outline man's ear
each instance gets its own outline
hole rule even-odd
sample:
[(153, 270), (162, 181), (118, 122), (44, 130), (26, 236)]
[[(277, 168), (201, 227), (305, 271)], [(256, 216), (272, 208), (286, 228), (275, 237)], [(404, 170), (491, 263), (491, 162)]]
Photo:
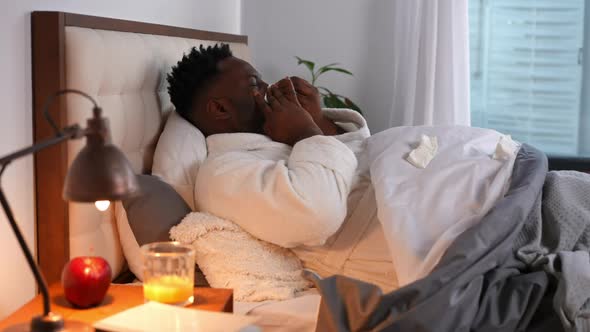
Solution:
[(230, 110), (232, 106), (230, 102), (224, 98), (218, 98), (214, 99), (209, 99), (206, 106), (206, 110), (212, 118), (216, 120), (226, 120), (232, 117)]

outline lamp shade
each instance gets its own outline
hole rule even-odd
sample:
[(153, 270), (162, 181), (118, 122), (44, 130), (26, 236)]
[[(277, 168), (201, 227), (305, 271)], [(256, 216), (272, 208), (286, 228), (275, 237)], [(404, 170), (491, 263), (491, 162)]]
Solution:
[(72, 201), (85, 202), (91, 202), (103, 200), (115, 201), (124, 199), (138, 192), (139, 186), (134, 172), (129, 162), (121, 151), (110, 143), (98, 142), (94, 140), (88, 140), (87, 144), (79, 153), (69, 168), (65, 181), (63, 193), (64, 199)]

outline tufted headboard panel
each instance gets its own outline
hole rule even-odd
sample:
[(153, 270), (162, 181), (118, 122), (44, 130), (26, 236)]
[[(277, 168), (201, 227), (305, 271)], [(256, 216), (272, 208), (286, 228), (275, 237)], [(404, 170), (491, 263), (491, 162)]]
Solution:
[[(150, 173), (154, 149), (167, 114), (173, 109), (167, 91), (166, 75), (174, 64), (193, 46), (210, 45), (219, 42), (229, 43), (235, 55), (248, 60), (247, 37), (143, 23), (56, 12), (36, 12), (32, 14), (33, 50), (33, 92), (35, 140), (46, 138), (52, 134), (40, 115), (40, 106), (49, 94), (63, 88), (80, 89), (95, 98), (109, 120), (113, 143), (123, 151), (137, 173)], [(108, 260), (116, 275), (125, 265), (119, 241), (114, 214), (114, 204), (105, 212), (99, 212), (92, 204), (66, 203), (60, 196), (67, 168), (84, 144), (84, 140), (77, 140), (35, 156), (37, 211), (37, 243), (39, 263), (49, 282), (58, 280), (63, 265), (71, 257), (86, 255), (100, 255)], [(75, 95), (67, 95), (55, 105), (51, 112), (61, 126), (77, 123), (83, 126), (92, 112), (88, 101)]]

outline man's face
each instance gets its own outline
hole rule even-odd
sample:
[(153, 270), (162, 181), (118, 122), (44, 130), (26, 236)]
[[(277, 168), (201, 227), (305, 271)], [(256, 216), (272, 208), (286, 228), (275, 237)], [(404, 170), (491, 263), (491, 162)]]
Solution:
[(215, 94), (228, 99), (232, 105), (229, 111), (232, 112), (231, 125), (234, 131), (243, 132), (262, 133), (262, 129), (264, 122), (264, 115), (261, 110), (257, 107), (252, 94), (253, 90), (257, 89), (262, 95), (266, 94), (268, 84), (262, 80), (259, 73), (247, 62), (234, 57), (230, 57), (223, 60), (219, 63), (219, 82), (215, 90)]

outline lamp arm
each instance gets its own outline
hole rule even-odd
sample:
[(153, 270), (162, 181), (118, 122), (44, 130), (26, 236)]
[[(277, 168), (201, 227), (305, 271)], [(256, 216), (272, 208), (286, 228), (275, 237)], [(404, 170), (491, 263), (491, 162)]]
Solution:
[[(81, 129), (78, 125), (74, 125), (65, 128), (54, 137), (40, 142), (33, 145), (14, 152), (10, 154), (0, 158), (0, 167), (4, 168), (7, 165), (12, 161), (19, 158), (27, 155), (32, 154), (44, 149), (58, 144), (64, 141), (74, 138), (80, 138), (85, 135), (85, 131)], [(0, 170), (0, 176), (1, 174), (1, 169)]]
[[(24, 254), (28, 264), (33, 274), (43, 296), (43, 315), (48, 316), (50, 312), (50, 301), (47, 283), (41, 273), (31, 252), (28, 247), (15, 219), (2, 188), (0, 186), (0, 202), (11, 227)], [(9, 163), (18, 158), (34, 153), (38, 151), (60, 143), (66, 140), (83, 136), (84, 131), (76, 125), (64, 128), (60, 135), (25, 148), (0, 158), (0, 178)]]
[(33, 273), (40, 290), (43, 296), (43, 315), (48, 316), (50, 312), (50, 299), (47, 284), (37, 265), (33, 256), (27, 245), (25, 240), (15, 220), (12, 212), (2, 189), (0, 187), (0, 202), (11, 227), (26, 258), (28, 264)]
[(61, 131), (52, 118), (49, 112), (49, 108), (55, 99), (56, 98), (62, 95), (71, 93), (79, 95), (89, 100), (93, 105), (93, 110), (99, 109), (97, 102), (89, 95), (82, 91), (74, 89), (64, 89), (59, 91), (48, 97), (46, 102), (43, 107), (42, 111), (44, 116), (50, 125), (53, 129), (56, 135), (61, 134)]

